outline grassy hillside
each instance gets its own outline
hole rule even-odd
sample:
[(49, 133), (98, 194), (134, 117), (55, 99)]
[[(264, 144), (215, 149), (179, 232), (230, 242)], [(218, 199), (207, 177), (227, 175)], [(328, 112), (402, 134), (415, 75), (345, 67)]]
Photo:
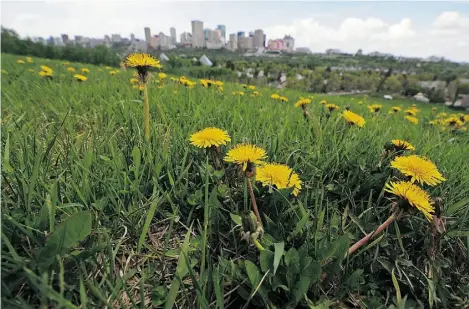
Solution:
[[(150, 112), (150, 140), (145, 141), (142, 91), (130, 82), (134, 71), (33, 58), (29, 59), (5, 54), (2, 58), (2, 305), (9, 308), (276, 308), (467, 308), (469, 291), (469, 160), (468, 116), (449, 111), (441, 106), (417, 104), (412, 110), (419, 123), (411, 123), (404, 112), (415, 103), (408, 101), (387, 101), (364, 97), (312, 96), (292, 90), (256, 89), (228, 83), (205, 88), (199, 80), (192, 88), (176, 82), (179, 77), (152, 75), (148, 85)], [(414, 183), (428, 192), (435, 211), (429, 222), (419, 210), (384, 190), (384, 185), (408, 179), (390, 164), (397, 156), (422, 155), (433, 162), (445, 180), (435, 185)], [(268, 158), (264, 161), (287, 164), (301, 181), (301, 190), (296, 197), (291, 188), (281, 190), (247, 177), (241, 167), (223, 160), (224, 156), (239, 143), (252, 143), (264, 149)], [(226, 145), (206, 150), (190, 145), (190, 135), (207, 127), (216, 127), (226, 131), (232, 139)], [(352, 245), (394, 215), (398, 216), (380, 234), (354, 252), (347, 253)], [(252, 228), (250, 182), (261, 217), (264, 233)], [(364, 117), (364, 126), (351, 125), (342, 115), (346, 108)], [(416, 149), (400, 152), (390, 143), (394, 139), (406, 140)], [(294, 105), (302, 98), (313, 99), (304, 109)], [(338, 106), (339, 110), (328, 112), (323, 100)], [(380, 112), (372, 113), (368, 105), (381, 104)], [(275, 93), (288, 98), (287, 103), (270, 97)], [(53, 70), (50, 79), (45, 72), (42, 64)], [(87, 79), (80, 82), (73, 76), (78, 73)], [(392, 113), (393, 105), (402, 109)]]

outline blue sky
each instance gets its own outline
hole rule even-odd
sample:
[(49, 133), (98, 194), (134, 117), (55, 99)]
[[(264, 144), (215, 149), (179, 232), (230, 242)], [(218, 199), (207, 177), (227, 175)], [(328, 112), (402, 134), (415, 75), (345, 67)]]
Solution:
[(445, 56), (451, 59), (469, 61), (469, 2), (346, 2), (226, 1), (193, 1), (189, 2), (175, 1), (156, 2), (92, 1), (87, 1), (64, 1), (46, 2), (2, 1), (2, 25), (16, 30), (23, 36), (57, 36), (64, 33), (97, 37), (101, 37), (105, 34), (118, 33), (126, 37), (135, 32), (137, 37), (144, 38), (143, 27), (149, 26), (153, 33), (164, 32), (168, 34), (171, 26), (176, 27), (178, 34), (184, 31), (190, 31), (190, 21), (196, 19), (204, 21), (204, 26), (212, 28), (219, 24), (226, 24), (227, 33), (241, 31), (252, 31), (259, 28), (264, 29), (268, 39), (290, 34), (296, 38), (296, 47), (305, 46), (315, 51), (323, 51), (327, 48), (337, 48), (351, 52), (361, 47), (366, 53), (376, 50), (404, 55), (425, 57), (431, 55)]

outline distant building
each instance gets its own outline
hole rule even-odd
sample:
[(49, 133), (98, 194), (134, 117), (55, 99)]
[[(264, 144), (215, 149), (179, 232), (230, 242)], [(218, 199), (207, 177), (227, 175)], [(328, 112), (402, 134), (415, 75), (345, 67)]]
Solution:
[(245, 36), (245, 32), (241, 31), (237, 33), (238, 39), (238, 41), (240, 37), (244, 37)]
[(324, 52), (328, 55), (337, 55), (342, 54), (341, 50), (339, 49), (332, 48), (328, 49)]
[(145, 41), (148, 43), (146, 44), (150, 44), (152, 38), (150, 29), (149, 27), (145, 27), (144, 29), (145, 37)]
[(212, 42), (219, 42), (220, 40), (219, 32), (218, 32), (215, 30), (213, 30), (209, 29), (208, 32), (207, 41)]
[(135, 41), (135, 35), (133, 33), (129, 35), (131, 36), (130, 37), (131, 43)]
[(192, 47), (197, 48), (201, 48), (205, 46), (203, 22), (195, 20), (191, 22), (192, 28)]
[(185, 32), (183, 32), (180, 36), (180, 44), (183, 46), (188, 46), (192, 44), (192, 37), (191, 33)]
[(254, 48), (257, 48), (264, 47), (264, 34), (263, 30), (259, 29), (256, 29), (254, 33), (253, 44)]
[(285, 51), (289, 52), (293, 52), (294, 50), (294, 45), (295, 43), (294, 38), (288, 35), (287, 35), (283, 38), (285, 49)]
[(267, 46), (268, 50), (274, 51), (293, 52), (294, 50), (294, 38), (288, 35), (283, 38), (284, 39), (279, 39), (269, 40)]
[(226, 43), (226, 26), (224, 25), (217, 25), (217, 30), (218, 28), (221, 32), (221, 36)]
[(156, 49), (159, 47), (159, 40), (158, 35), (155, 35), (150, 38), (150, 42), (148, 44), (151, 48)]
[(356, 53), (355, 55), (358, 56), (362, 56), (363, 54), (363, 53), (362, 49), (359, 49)]
[(118, 43), (122, 41), (122, 39), (120, 35), (118, 34), (112, 34), (111, 37), (111, 41), (114, 43)]
[(310, 54), (312, 53), (310, 49), (306, 47), (299, 47), (295, 49), (295, 52), (298, 53)]
[(249, 36), (250, 37), (238, 37), (238, 48), (240, 49), (249, 50), (254, 48), (253, 41), (254, 43), (254, 38)]
[(384, 58), (389, 57), (393, 57), (393, 55), (388, 53), (382, 53), (378, 51), (374, 51), (374, 52), (368, 54), (368, 56), (375, 57), (382, 57)]
[(170, 28), (170, 32), (171, 44), (174, 45), (175, 45), (177, 41), (176, 29), (173, 27)]
[(229, 35), (228, 49), (234, 51), (238, 49), (238, 37), (236, 33), (233, 33)]
[(62, 40), (64, 44), (68, 44), (69, 42), (69, 36), (67, 34), (63, 34), (61, 35), (62, 39)]

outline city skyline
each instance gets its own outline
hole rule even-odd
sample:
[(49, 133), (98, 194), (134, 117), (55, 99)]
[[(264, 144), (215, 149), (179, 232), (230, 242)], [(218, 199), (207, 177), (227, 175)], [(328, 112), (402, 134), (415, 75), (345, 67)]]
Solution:
[[(2, 2), (2, 25), (15, 30), (22, 36), (59, 36), (63, 33), (93, 37), (101, 37), (105, 34), (119, 34), (128, 38), (132, 32), (137, 38), (144, 39), (143, 27), (149, 26), (155, 33), (162, 32), (169, 36), (171, 27), (176, 28), (178, 41), (180, 33), (191, 32), (191, 20), (204, 20), (204, 28), (216, 29), (219, 24), (226, 26), (226, 42), (230, 34), (242, 31), (247, 33), (261, 28), (267, 36), (267, 40), (281, 38), (285, 35), (290, 35), (295, 38), (295, 45), (309, 48), (314, 52), (322, 52), (329, 48), (337, 48), (343, 51), (352, 53), (361, 48), (366, 53), (377, 51), (413, 57), (443, 56), (448, 59), (459, 61), (469, 61), (469, 3), (405, 3), (405, 10), (402, 3), (351, 2), (329, 3), (292, 2), (287, 5), (277, 2), (212, 2), (208, 5), (197, 2), (181, 2), (133, 3), (132, 12), (136, 12), (133, 17), (125, 3), (110, 1), (94, 3), (85, 1), (77, 2), (31, 2), (25, 6), (23, 1)], [(161, 12), (155, 18), (155, 11)]]

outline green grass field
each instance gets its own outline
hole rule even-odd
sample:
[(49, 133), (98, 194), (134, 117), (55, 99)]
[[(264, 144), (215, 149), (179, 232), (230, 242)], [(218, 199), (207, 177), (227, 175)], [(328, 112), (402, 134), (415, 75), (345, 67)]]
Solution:
[[(2, 305), (6, 308), (417, 308), (469, 308), (469, 135), (467, 122), (455, 127), (428, 123), (458, 113), (441, 106), (417, 104), (418, 125), (407, 121), (403, 112), (415, 102), (400, 100), (386, 101), (374, 98), (316, 95), (307, 107), (308, 119), (294, 103), (302, 97), (312, 96), (292, 90), (257, 89), (259, 96), (250, 95), (255, 91), (235, 84), (224, 84), (223, 91), (198, 85), (188, 89), (168, 77), (157, 84), (158, 74), (153, 74), (148, 86), (150, 110), (150, 141), (145, 141), (142, 95), (130, 82), (133, 71), (33, 58), (31, 63), (17, 56), (3, 54), (1, 90), (2, 116)], [(237, 143), (250, 142), (266, 150), (268, 161), (287, 164), (301, 177), (302, 189), (297, 198), (289, 191), (266, 187), (253, 180), (254, 192), (265, 232), (257, 238), (263, 249), (241, 238), (244, 214), (251, 206), (247, 181), (238, 166), (225, 162), (216, 162), (205, 151), (190, 145), (190, 134), (211, 126), (226, 130), (232, 141), (218, 150), (220, 158)], [(447, 180), (436, 186), (422, 186), (432, 197), (437, 212), (431, 223), (418, 211), (409, 209), (372, 240), (352, 254), (346, 254), (349, 247), (383, 223), (392, 213), (393, 195), (384, 191), (385, 183), (403, 177), (389, 165), (391, 158), (384, 148), (393, 139), (407, 140), (417, 149), (410, 152), (430, 159)], [(366, 120), (363, 128), (349, 125), (341, 114), (347, 106)], [(67, 67), (90, 69), (85, 82), (77, 82)], [(43, 64), (53, 69), (53, 79), (39, 76)], [(340, 111), (327, 112), (320, 100), (339, 105)], [(371, 104), (383, 104), (381, 111), (374, 115), (366, 107)], [(282, 102), (270, 98), (273, 92), (285, 96), (290, 100)], [(389, 115), (392, 106), (402, 107), (402, 111)], [(245, 95), (232, 95), (242, 90)]]

